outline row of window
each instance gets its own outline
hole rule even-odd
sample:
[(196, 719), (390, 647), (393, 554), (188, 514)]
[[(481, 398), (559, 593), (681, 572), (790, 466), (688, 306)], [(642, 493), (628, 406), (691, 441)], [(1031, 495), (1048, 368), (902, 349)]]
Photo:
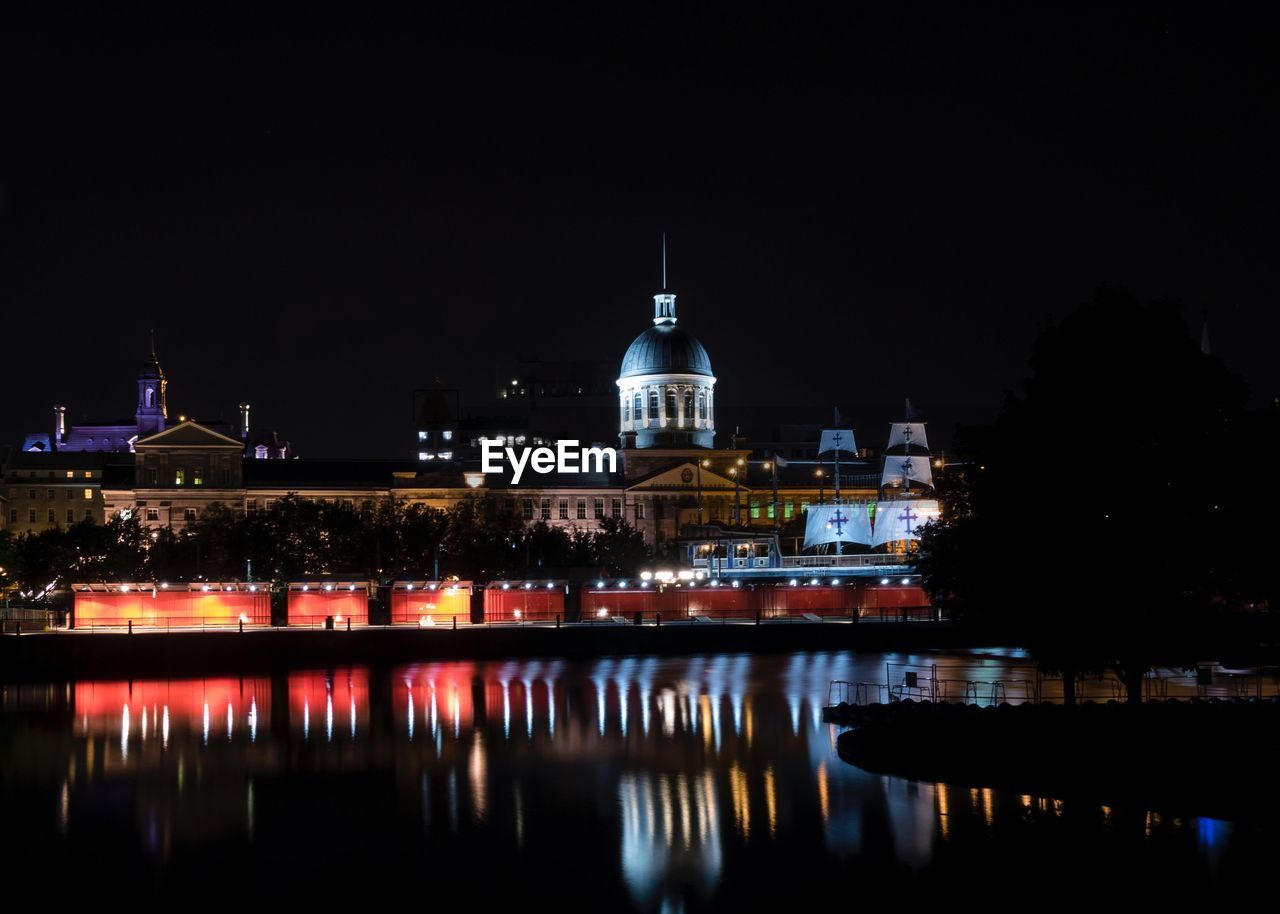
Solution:
[[(588, 520), (588, 498), (578, 498), (573, 506), (574, 512), (572, 519), (570, 514), (571, 500), (567, 498), (560, 498), (556, 507), (558, 520)], [(591, 517), (597, 520), (603, 519), (606, 515), (606, 498), (596, 496), (591, 502)], [(552, 520), (553, 498), (541, 498), (537, 506), (539, 519), (546, 521)], [(524, 498), (522, 502), (522, 516), (525, 521), (532, 521), (535, 517), (535, 498)], [(609, 509), (612, 517), (618, 518), (622, 517), (622, 498), (610, 498)], [(638, 517), (643, 517), (643, 505), (637, 505)]]
[[(55, 470), (44, 471), (30, 470), (27, 475), (32, 479), (37, 478), (39, 472), (47, 472), (47, 478), (51, 479), (55, 479)], [(72, 479), (76, 478), (77, 471), (73, 470), (65, 470), (65, 478)], [(83, 478), (93, 478), (93, 471), (89, 470), (82, 471)], [(20, 477), (21, 471), (14, 471), (14, 478)]]
[[(76, 522), (74, 509), (68, 508), (65, 512), (65, 522), (70, 525)], [(39, 522), (37, 509), (28, 509), (28, 523), (34, 524)], [(56, 509), (49, 508), (46, 513), (46, 522), (50, 524), (56, 523)], [(13, 524), (19, 523), (19, 509), (11, 509), (9, 521)], [(84, 509), (83, 518), (87, 520), (93, 520), (93, 509)]]
[[(630, 422), (633, 418), (638, 422), (646, 420), (657, 421), (660, 411), (660, 396), (657, 388), (650, 388), (648, 392), (648, 411), (646, 416), (643, 411), (644, 398), (642, 391), (636, 390), (630, 398), (624, 398), (622, 406), (622, 422)], [(679, 414), (678, 406), (683, 405), (683, 417), (687, 420), (695, 417), (695, 392), (691, 388), (683, 390), (683, 403), (675, 387), (667, 387), (665, 393), (666, 417), (673, 422)], [(698, 389), (696, 393), (696, 417), (704, 422), (708, 419), (708, 397), (706, 389)]]
[[(324, 506), (329, 504), (340, 505), (347, 509), (355, 510), (355, 500), (351, 498), (331, 499), (322, 497), (315, 500), (317, 504)], [(245, 504), (245, 509), (247, 514), (256, 514), (259, 508), (258, 498), (247, 498)], [(360, 510), (367, 512), (374, 508), (374, 501), (370, 499), (365, 499), (360, 501)], [(267, 497), (264, 501), (264, 510), (269, 511), (273, 509), (278, 499)]]
[[(50, 488), (46, 490), (45, 499), (48, 501), (53, 501), (57, 499), (57, 494), (60, 490), (55, 488)], [(65, 500), (71, 501), (75, 499), (76, 495), (76, 490), (70, 486), (61, 490), (65, 492)], [(92, 488), (83, 488), (82, 493), (83, 500), (92, 500), (94, 491)], [(28, 499), (33, 501), (38, 499), (39, 495), (39, 489), (28, 489)]]

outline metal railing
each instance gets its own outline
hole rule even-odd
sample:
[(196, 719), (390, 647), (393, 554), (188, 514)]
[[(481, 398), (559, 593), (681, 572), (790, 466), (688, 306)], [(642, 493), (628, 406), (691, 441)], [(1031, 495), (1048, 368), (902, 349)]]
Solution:
[(906, 566), (911, 564), (910, 556), (894, 554), (831, 555), (801, 555), (783, 556), (781, 560), (783, 568), (840, 567), (861, 567)]

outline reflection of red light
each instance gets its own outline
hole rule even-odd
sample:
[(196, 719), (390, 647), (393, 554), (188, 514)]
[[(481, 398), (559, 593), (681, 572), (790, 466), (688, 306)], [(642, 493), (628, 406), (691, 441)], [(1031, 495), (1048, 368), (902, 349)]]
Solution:
[(349, 728), (351, 709), (354, 702), (356, 722), (369, 720), (369, 674), (367, 669), (338, 669), (332, 673), (310, 672), (290, 674), (288, 678), (289, 706), (292, 727), (300, 727), (304, 716), (309, 716), (309, 724), (312, 728), (319, 726), (331, 698), (336, 716)]
[(129, 707), (132, 715), (140, 720), (143, 710), (149, 711), (158, 728), (160, 715), (167, 709), (171, 727), (189, 726), (197, 729), (202, 726), (206, 704), (214, 718), (225, 722), (226, 709), (230, 704), (236, 721), (243, 721), (252, 706), (257, 713), (259, 727), (265, 726), (270, 717), (271, 695), (269, 679), (205, 679), (120, 682), (77, 682), (74, 687), (74, 708), (76, 716), (88, 726), (88, 735), (115, 732), (119, 727), (123, 709)]
[(467, 729), (473, 724), (475, 710), (472, 691), (472, 686), (476, 671), (475, 663), (419, 664), (393, 671), (393, 710), (397, 720), (404, 720), (408, 712), (409, 698), (411, 691), (416, 719), (421, 722), (428, 719), (434, 695), (437, 721), (448, 728)]
[(76, 627), (125, 626), (132, 622), (135, 628), (207, 625), (237, 625), (242, 614), (253, 624), (270, 624), (270, 597), (265, 593), (237, 591), (187, 591), (183, 590), (135, 592), (137, 591), (110, 593), (84, 591), (75, 593), (74, 616)]
[(290, 591), (288, 595), (287, 614), (289, 624), (317, 625), (323, 623), (326, 617), (333, 616), (351, 620), (352, 624), (368, 624), (368, 599), (366, 591), (360, 589), (355, 591), (344, 590), (326, 591)]

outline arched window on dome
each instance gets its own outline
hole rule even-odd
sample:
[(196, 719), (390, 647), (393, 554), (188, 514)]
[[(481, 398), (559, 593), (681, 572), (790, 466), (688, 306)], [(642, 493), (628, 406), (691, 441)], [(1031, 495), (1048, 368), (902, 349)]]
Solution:
[(676, 425), (677, 417), (677, 392), (675, 387), (668, 387), (666, 390), (666, 417), (669, 424)]
[(625, 423), (629, 422), (630, 418), (630, 397), (625, 393), (623, 394), (622, 413), (622, 422)]
[(634, 423), (639, 423), (642, 419), (642, 408), (643, 404), (641, 391), (637, 390), (633, 393), (632, 401), (633, 405), (632, 410)]
[(683, 418), (686, 424), (692, 426), (694, 423), (694, 393), (692, 388), (685, 388), (683, 395)]
[(704, 423), (707, 419), (707, 399), (705, 390), (699, 390), (698, 395), (698, 419)]
[(649, 392), (649, 407), (647, 421), (648, 425), (656, 424), (659, 412), (659, 394), (656, 388), (651, 388)]

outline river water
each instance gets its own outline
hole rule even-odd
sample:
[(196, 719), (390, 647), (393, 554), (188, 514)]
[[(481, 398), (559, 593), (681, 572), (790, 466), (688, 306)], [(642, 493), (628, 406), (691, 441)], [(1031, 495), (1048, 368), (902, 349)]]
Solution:
[(1212, 820), (965, 786), (915, 782), (861, 771), (836, 756), (837, 727), (820, 720), (832, 680), (880, 682), (942, 662), (959, 677), (984, 682), (1011, 675), (1026, 660), (996, 650), (946, 656), (825, 653), (612, 658), (593, 661), (443, 662), (398, 667), (292, 671), (255, 677), (6, 685), (0, 710), (0, 864), (7, 895), (21, 888), (53, 901), (84, 892), (106, 903), (157, 897), (186, 904), (274, 899), (456, 907), (512, 905), (528, 909), (615, 911), (752, 910), (784, 904), (852, 904), (874, 898), (973, 892), (1014, 898), (1052, 886), (1055, 896), (1120, 884), (1145, 896), (1210, 888), (1224, 893), (1264, 878), (1280, 846), (1275, 825)]

